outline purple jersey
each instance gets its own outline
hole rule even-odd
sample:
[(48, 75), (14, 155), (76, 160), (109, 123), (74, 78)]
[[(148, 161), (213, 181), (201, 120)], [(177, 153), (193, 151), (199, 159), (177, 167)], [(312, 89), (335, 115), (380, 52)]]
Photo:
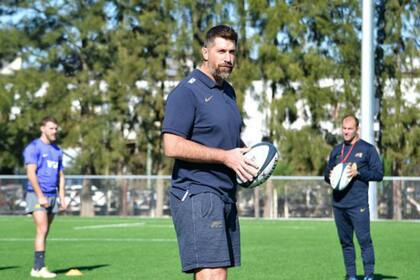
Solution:
[[(59, 173), (63, 168), (62, 161), (63, 153), (61, 149), (54, 144), (46, 144), (41, 141), (41, 139), (36, 139), (29, 144), (25, 149), (23, 153), (25, 165), (32, 164), (36, 164), (37, 167), (36, 172), (37, 179), (42, 191), (45, 196), (57, 196), (57, 192), (59, 181)], [(34, 192), (32, 185), (28, 179), (27, 188), (27, 192)]]

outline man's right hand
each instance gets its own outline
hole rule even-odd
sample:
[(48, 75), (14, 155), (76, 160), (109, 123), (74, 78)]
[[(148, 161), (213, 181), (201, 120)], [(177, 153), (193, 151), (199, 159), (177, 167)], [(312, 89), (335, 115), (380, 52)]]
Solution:
[(47, 208), (49, 207), (49, 203), (47, 198), (45, 196), (41, 196), (38, 198), (38, 202), (42, 207)]
[(258, 172), (258, 167), (255, 162), (246, 158), (244, 154), (250, 150), (250, 148), (236, 148), (231, 150), (227, 150), (225, 155), (224, 164), (235, 171), (235, 172), (240, 178), (244, 182), (252, 180), (256, 176)]

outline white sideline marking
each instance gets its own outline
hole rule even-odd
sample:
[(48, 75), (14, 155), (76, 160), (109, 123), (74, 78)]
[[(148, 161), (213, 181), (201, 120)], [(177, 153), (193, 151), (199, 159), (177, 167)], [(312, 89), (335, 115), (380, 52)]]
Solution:
[(143, 226), (146, 224), (144, 223), (121, 223), (117, 224), (105, 224), (99, 225), (81, 226), (77, 226), (72, 229), (78, 230), (85, 229), (92, 229), (109, 228), (118, 228), (123, 227), (121, 228), (130, 227), (136, 227)]
[(162, 228), (173, 228), (173, 225), (161, 225), (157, 224), (155, 225), (147, 224), (146, 227)]
[[(95, 241), (106, 242), (174, 242), (177, 240), (175, 239), (153, 238), (152, 239), (140, 238), (48, 238), (48, 241), (53, 241), (74, 242), (78, 242), (82, 241), (89, 242)], [(9, 242), (24, 241), (28, 241), (32, 242), (35, 240), (32, 238), (0, 238), (0, 242)]]
[(314, 226), (281, 226), (281, 229), (294, 229), (298, 230), (305, 229), (316, 229), (316, 227)]
[[(146, 226), (146, 224), (142, 222), (143, 223), (129, 223), (109, 224), (96, 225), (82, 226), (78, 226), (72, 228), (76, 230), (93, 229), (112, 228), (118, 228), (137, 227), (141, 227)], [(152, 225), (148, 224), (147, 227), (164, 227), (171, 228), (174, 226), (170, 225)]]

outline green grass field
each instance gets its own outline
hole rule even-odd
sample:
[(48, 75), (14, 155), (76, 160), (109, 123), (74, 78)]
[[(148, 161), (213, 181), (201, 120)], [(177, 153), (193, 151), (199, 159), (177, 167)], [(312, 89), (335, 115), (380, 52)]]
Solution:
[[(58, 273), (58, 279), (70, 278), (64, 274), (71, 268), (77, 268), (83, 272), (82, 279), (159, 279), (172, 280), (192, 279), (191, 275), (181, 274), (175, 233), (170, 219), (151, 219), (135, 217), (104, 217), (86, 218), (59, 216), (55, 220), (49, 236), (46, 259), (49, 269)], [(229, 279), (263, 279), (309, 279), (313, 280), (326, 279), (343, 279), (344, 271), (341, 252), (337, 238), (335, 227), (333, 221), (308, 221), (262, 220), (242, 219), (241, 224), (242, 252), (242, 266), (229, 270)], [(372, 229), (376, 258), (376, 279), (420, 279), (420, 222), (373, 222)], [(31, 217), (13, 216), (0, 216), (0, 279), (27, 279), (33, 260), (33, 242), (34, 229)], [(363, 274), (360, 259), (360, 250), (357, 250), (359, 275)]]

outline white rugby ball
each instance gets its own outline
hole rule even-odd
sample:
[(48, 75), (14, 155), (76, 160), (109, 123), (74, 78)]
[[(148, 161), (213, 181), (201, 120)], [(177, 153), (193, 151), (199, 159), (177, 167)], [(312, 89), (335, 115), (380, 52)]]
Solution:
[(251, 148), (248, 152), (244, 154), (245, 157), (255, 162), (259, 169), (257, 175), (250, 181), (243, 182), (238, 175), (237, 178), (237, 182), (241, 187), (248, 188), (253, 188), (258, 186), (265, 182), (271, 175), (275, 168), (277, 164), (278, 158), (278, 152), (275, 146), (268, 142), (261, 142), (251, 147)]
[(335, 190), (341, 190), (345, 189), (350, 182), (352, 178), (349, 175), (348, 169), (347, 168), (349, 165), (349, 163), (338, 163), (332, 170), (331, 176), (330, 177), (330, 181), (331, 187)]

